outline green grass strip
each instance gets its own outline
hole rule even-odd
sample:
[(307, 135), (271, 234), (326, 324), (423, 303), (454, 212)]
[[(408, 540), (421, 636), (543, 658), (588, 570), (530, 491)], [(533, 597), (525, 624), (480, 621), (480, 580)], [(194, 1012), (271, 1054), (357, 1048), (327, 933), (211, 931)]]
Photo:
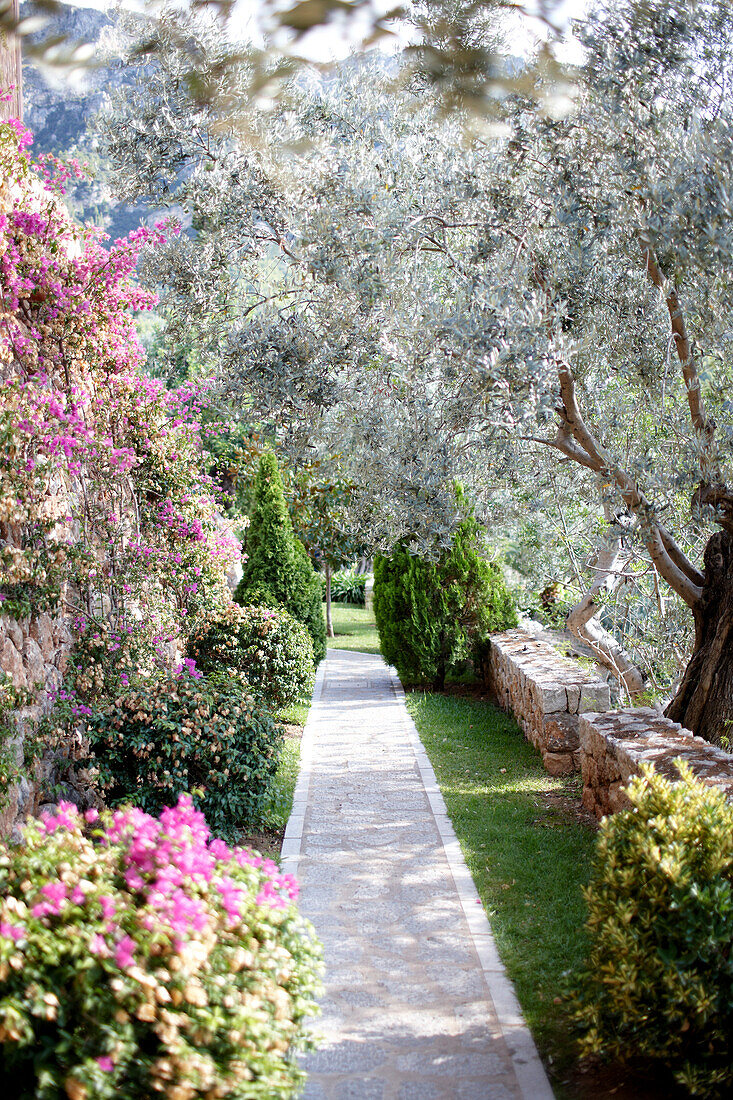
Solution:
[(327, 646), (332, 649), (342, 649), (379, 654), (380, 652), (378, 636), (374, 620), (373, 611), (357, 606), (344, 603), (332, 603), (332, 619), (336, 638), (327, 638)]
[(488, 915), (501, 957), (515, 987), (530, 1029), (554, 1076), (577, 1057), (570, 1042), (565, 1006), (554, 1003), (564, 988), (563, 974), (581, 964), (587, 944), (583, 926), (586, 914), (581, 887), (588, 879), (595, 832), (565, 807), (578, 792), (578, 778), (552, 778), (545, 772), (539, 755), (526, 741), (513, 720), (484, 700), (416, 692), (408, 695), (407, 705), (432, 763), (465, 858)]

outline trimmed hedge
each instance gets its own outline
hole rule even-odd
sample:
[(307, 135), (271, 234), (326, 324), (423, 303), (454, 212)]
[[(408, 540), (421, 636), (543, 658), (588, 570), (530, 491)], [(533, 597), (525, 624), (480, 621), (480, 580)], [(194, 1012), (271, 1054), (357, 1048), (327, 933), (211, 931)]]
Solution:
[(310, 698), (314, 682), (314, 658), (312, 641), (305, 627), (282, 608), (276, 610), (260, 606), (244, 607), (234, 604), (207, 631), (189, 642), (189, 654), (202, 672), (211, 673), (233, 669), (242, 675), (253, 694), (278, 710), (293, 702)]
[(282, 729), (264, 705), (243, 694), (247, 686), (230, 674), (206, 677), (185, 671), (180, 676), (164, 675), (143, 683), (109, 703), (93, 709), (87, 721), (90, 749), (99, 771), (99, 784), (106, 800), (111, 806), (130, 800), (148, 813), (157, 813), (183, 791), (191, 791), (217, 836), (233, 837), (244, 823), (257, 821), (266, 801), (277, 767), (283, 735)]
[(680, 762), (680, 781), (672, 783), (648, 767), (625, 788), (633, 808), (604, 819), (599, 832), (593, 874), (586, 892), (591, 949), (580, 983), (578, 1020), (583, 1032), (582, 1053), (621, 1059), (643, 1059), (670, 1068), (692, 1096), (727, 1098), (733, 1090), (733, 809), (721, 791), (703, 784)]

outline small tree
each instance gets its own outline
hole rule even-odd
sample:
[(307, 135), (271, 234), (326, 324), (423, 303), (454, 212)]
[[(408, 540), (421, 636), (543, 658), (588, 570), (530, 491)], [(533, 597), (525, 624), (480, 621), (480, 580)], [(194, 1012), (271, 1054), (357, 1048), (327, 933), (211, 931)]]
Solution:
[(352, 483), (337, 475), (330, 477), (320, 461), (311, 463), (292, 478), (290, 489), (290, 512), (294, 527), (309, 553), (323, 564), (325, 577), (326, 629), (328, 637), (334, 637), (331, 607), (331, 580), (333, 571), (354, 560), (363, 550), (363, 544), (354, 534), (348, 511), (354, 488)]
[(244, 549), (248, 556), (242, 577), (234, 597), (241, 605), (256, 604), (274, 607), (283, 607), (306, 627), (312, 639), (316, 664), (326, 656), (325, 624), (322, 611), (321, 585), (304, 547), (294, 533), (284, 496), (282, 479), (275, 456), (269, 451), (262, 456), (255, 482), (254, 507)]
[[(489, 633), (516, 625), (516, 612), (499, 567), (485, 558), (481, 527), (473, 515), (467, 515), (457, 530), (451, 547), (435, 563), (411, 554), (406, 544), (399, 545), (390, 557), (379, 556), (375, 561), (374, 608), (381, 648), (385, 659), (396, 667), (401, 677), (409, 682), (431, 682), (434, 690), (443, 690), (447, 672), (459, 662), (471, 657), (480, 667)], [(463, 504), (463, 494), (458, 490), (459, 503)]]

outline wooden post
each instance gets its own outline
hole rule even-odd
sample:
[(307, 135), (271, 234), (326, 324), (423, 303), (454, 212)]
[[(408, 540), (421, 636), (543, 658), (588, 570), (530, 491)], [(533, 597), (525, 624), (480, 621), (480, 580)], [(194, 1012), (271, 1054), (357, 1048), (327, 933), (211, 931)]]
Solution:
[[(19, 37), (9, 35), (5, 30), (0, 30), (0, 91), (6, 94), (10, 87), (14, 86), (10, 100), (0, 102), (0, 121), (5, 121), (11, 118), (22, 118), (22, 65), (21, 46)], [(19, 0), (12, 0), (12, 14), (15, 20), (19, 20)]]

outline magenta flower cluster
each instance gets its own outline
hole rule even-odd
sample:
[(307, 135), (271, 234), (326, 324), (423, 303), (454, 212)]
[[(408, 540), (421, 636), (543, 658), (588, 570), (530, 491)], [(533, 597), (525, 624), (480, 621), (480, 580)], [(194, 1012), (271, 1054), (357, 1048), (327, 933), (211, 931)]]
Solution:
[(152, 308), (156, 299), (134, 283), (135, 266), (143, 249), (158, 246), (179, 229), (172, 221), (143, 226), (107, 247), (102, 231), (73, 224), (61, 198), (66, 180), (83, 172), (79, 163), (30, 156), (31, 135), (17, 120), (0, 124), (0, 172), (6, 181), (0, 195), (0, 430), (12, 431), (12, 444), (0, 458), (0, 522), (16, 534), (0, 551), (3, 613), (25, 614), (27, 601), (16, 611), (19, 592), (27, 591), (31, 605), (39, 607), (59, 599), (70, 581), (89, 610), (78, 641), (88, 658), (78, 690), (82, 697), (98, 695), (104, 678), (98, 666), (112, 656), (113, 681), (124, 686), (137, 671), (149, 671), (157, 663), (168, 664), (195, 627), (229, 604), (227, 572), (242, 559), (239, 544), (222, 516), (216, 487), (204, 468), (201, 422), (208, 404), (205, 389), (190, 383), (173, 393), (141, 372), (145, 356), (135, 331), (134, 312)]
[(82, 813), (69, 802), (25, 827), (25, 844), (9, 851), (0, 863), (0, 1044), (11, 1045), (15, 1065), (27, 1056), (31, 1075), (44, 1073), (44, 1059), (67, 1097), (147, 1099), (153, 1095), (244, 1098), (255, 1075), (274, 1074), (269, 1095), (289, 1096), (300, 1075), (288, 1054), (292, 1045), (303, 1043), (302, 1020), (314, 1012), (321, 953), (312, 931), (296, 910), (297, 882), (266, 858), (213, 837), (189, 795), (181, 795), (177, 804), (156, 818), (134, 808)]

